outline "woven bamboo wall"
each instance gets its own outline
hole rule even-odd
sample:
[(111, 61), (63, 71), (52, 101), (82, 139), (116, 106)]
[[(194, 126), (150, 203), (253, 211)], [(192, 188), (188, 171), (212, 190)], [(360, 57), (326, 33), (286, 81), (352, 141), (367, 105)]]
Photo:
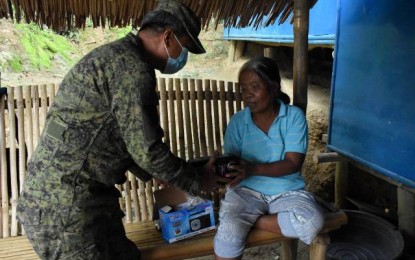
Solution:
[[(161, 124), (165, 132), (165, 141), (176, 155), (187, 160), (207, 156), (215, 150), (222, 150), (223, 135), (231, 115), (242, 108), (242, 104), (239, 87), (236, 83), (206, 79), (158, 78), (159, 105)], [(58, 85), (32, 85), (30, 86), (7, 87), (8, 96), (0, 99), (0, 184), (1, 194), (0, 237), (17, 236), (22, 233), (21, 227), (16, 218), (16, 202), (26, 174), (26, 164), (37, 144), (45, 122), (47, 111), (58, 89)], [(121, 207), (126, 214), (123, 222), (130, 223), (151, 219), (154, 207), (153, 192), (160, 188), (154, 181), (144, 183), (127, 171), (128, 181), (122, 185), (117, 185), (123, 196), (120, 200)]]

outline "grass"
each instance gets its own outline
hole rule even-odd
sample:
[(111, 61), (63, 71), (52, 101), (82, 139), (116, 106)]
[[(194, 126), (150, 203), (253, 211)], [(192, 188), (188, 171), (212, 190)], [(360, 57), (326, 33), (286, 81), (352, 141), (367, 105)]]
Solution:
[(62, 57), (65, 62), (70, 63), (72, 62), (70, 55), (73, 50), (71, 46), (65, 37), (59, 35), (48, 29), (42, 29), (37, 25), (32, 23), (30, 24), (17, 24), (16, 26), (17, 30), (21, 33), (21, 43), (34, 69), (42, 70), (43, 69), (48, 69), (52, 67), (53, 61), (58, 55)]
[[(87, 21), (85, 29), (72, 29), (58, 34), (51, 30), (46, 28), (42, 29), (39, 25), (33, 23), (29, 24), (24, 23), (16, 24), (12, 24), (11, 32), (14, 32), (14, 42), (19, 43), (18, 45), (10, 45), (16, 47), (3, 50), (0, 54), (0, 69), (16, 72), (45, 71), (67, 70), (76, 62), (91, 50), (100, 45), (113, 41), (122, 37), (131, 31), (131, 26), (121, 28), (117, 27), (105, 28), (94, 28), (91, 21)], [(203, 55), (189, 55), (189, 64), (205, 64), (201, 73), (207, 73), (215, 67), (218, 60), (226, 57), (229, 46), (228, 42), (221, 40), (224, 29), (219, 26), (218, 30), (214, 30), (212, 25), (209, 30), (202, 30), (199, 36), (207, 52)], [(189, 72), (185, 69), (182, 74), (197, 74), (192, 76), (197, 77), (202, 75), (197, 72)], [(0, 43), (8, 42), (6, 36), (2, 37), (0, 34)]]
[(14, 56), (10, 62), (9, 61), (9, 65), (12, 71), (15, 72), (21, 72), (23, 71), (22, 60), (18, 57)]

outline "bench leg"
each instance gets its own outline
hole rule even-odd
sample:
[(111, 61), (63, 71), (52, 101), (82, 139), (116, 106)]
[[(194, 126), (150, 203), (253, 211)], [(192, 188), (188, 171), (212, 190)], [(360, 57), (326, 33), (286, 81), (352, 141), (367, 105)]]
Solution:
[(282, 260), (295, 260), (297, 257), (297, 253), (298, 239), (288, 239), (281, 242), (280, 253)]
[(325, 260), (328, 246), (330, 243), (330, 237), (326, 234), (319, 234), (313, 241), (310, 247), (310, 259), (315, 260)]

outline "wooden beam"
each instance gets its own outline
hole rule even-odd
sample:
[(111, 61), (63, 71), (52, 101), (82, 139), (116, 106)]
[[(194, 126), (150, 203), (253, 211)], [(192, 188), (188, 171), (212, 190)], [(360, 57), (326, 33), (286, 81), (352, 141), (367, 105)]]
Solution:
[(299, 106), (305, 113), (307, 108), (308, 72), (308, 42), (309, 20), (309, 0), (294, 0), (294, 22), (293, 26), (294, 34), (294, 48), (293, 81), (293, 93), (294, 105)]

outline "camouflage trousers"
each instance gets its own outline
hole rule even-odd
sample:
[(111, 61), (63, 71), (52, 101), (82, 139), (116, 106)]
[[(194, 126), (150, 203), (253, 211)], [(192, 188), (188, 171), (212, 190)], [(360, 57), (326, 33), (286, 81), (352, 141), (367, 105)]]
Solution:
[(85, 209), (74, 208), (64, 209), (61, 207), (49, 207), (45, 208), (33, 207), (34, 203), (27, 203), (20, 201), (17, 208), (19, 221), (23, 226), (28, 238), (37, 254), (42, 259), (61, 259), (82, 260), (89, 259), (94, 260), (121, 259), (140, 259), (140, 253), (135, 244), (126, 237), (124, 227), (122, 221), (123, 214), (120, 209), (116, 210), (112, 207), (110, 212), (108, 207), (101, 208)]

